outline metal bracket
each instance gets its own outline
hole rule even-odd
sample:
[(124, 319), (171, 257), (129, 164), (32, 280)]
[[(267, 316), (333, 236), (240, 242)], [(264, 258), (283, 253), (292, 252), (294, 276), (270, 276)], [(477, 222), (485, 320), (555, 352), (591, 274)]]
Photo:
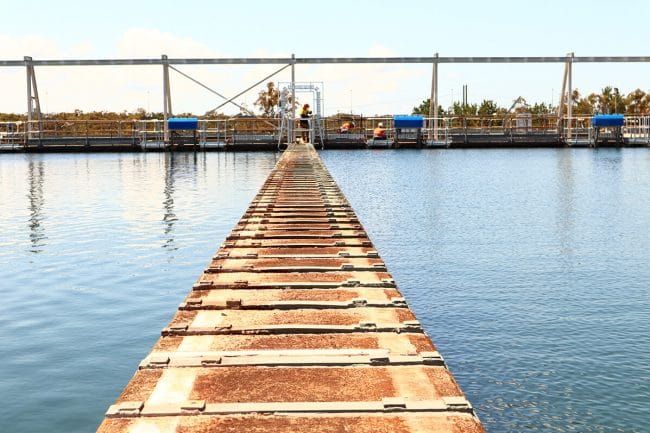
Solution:
[(394, 297), (396, 298), (391, 298), (391, 304), (396, 307), (406, 307), (408, 306), (406, 301), (405, 298), (401, 297)]
[(419, 354), (421, 357), (425, 365), (444, 365), (444, 360), (440, 353), (437, 351), (429, 351), (427, 352), (422, 352)]
[(454, 411), (468, 412), (472, 411), (472, 407), (469, 401), (463, 397), (442, 397), (443, 401), (447, 407), (447, 410)]
[(188, 412), (199, 412), (204, 410), (206, 406), (206, 401), (204, 400), (188, 400), (180, 405), (181, 412), (185, 413)]
[(209, 289), (213, 288), (214, 285), (213, 281), (203, 280), (201, 280), (194, 284), (192, 288), (194, 289), (192, 290), (200, 290)]
[(123, 417), (127, 418), (132, 417), (136, 417), (140, 416), (141, 411), (144, 405), (144, 401), (125, 401), (110, 406), (106, 413), (106, 417), (110, 418), (119, 417)]
[(203, 304), (203, 299), (201, 298), (190, 298), (183, 302), (179, 305), (179, 309), (183, 310), (184, 309), (195, 309), (199, 307)]
[(407, 406), (405, 397), (386, 397), (382, 399), (382, 404), (385, 411), (398, 411), (406, 410)]
[(229, 309), (237, 309), (241, 308), (242, 304), (242, 300), (240, 299), (236, 299), (233, 298), (226, 300), (225, 306)]

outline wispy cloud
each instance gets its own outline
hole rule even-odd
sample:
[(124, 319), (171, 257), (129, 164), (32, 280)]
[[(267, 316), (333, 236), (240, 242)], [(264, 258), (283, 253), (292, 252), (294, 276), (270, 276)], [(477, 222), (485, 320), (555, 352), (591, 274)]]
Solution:
[[(162, 68), (158, 66), (135, 66), (103, 67), (85, 66), (81, 67), (37, 67), (36, 72), (43, 109), (50, 112), (69, 111), (76, 109), (91, 110), (131, 111), (141, 107), (151, 111), (162, 111)], [(347, 112), (352, 111), (369, 115), (393, 112), (398, 104), (409, 108), (428, 92), (428, 72), (425, 66), (363, 64), (359, 65), (296, 65), (296, 80), (323, 83), (323, 95), (326, 113)], [(198, 41), (155, 29), (133, 28), (122, 33), (115, 47), (115, 58), (157, 58), (164, 53), (170, 57), (205, 58), (231, 57), (229, 53), (220, 52)], [(283, 65), (218, 65), (212, 66), (184, 65), (177, 68), (225, 96), (233, 96), (278, 69)], [(0, 44), (12, 49), (2, 57), (20, 59), (25, 53), (41, 59), (72, 58), (95, 58), (95, 48), (91, 42), (82, 42), (70, 47), (62, 47), (37, 36), (18, 38), (0, 34)], [(223, 100), (184, 77), (172, 71), (171, 76), (173, 107), (175, 112), (192, 112), (200, 114), (219, 105)], [(3, 84), (0, 111), (24, 112), (25, 77), (23, 68), (2, 68), (0, 72)], [(236, 100), (252, 109), (258, 92), (264, 88), (263, 83)], [(380, 45), (374, 45), (363, 56), (396, 56), (396, 53)], [(418, 96), (406, 94), (405, 89), (411, 87), (414, 82), (422, 82), (425, 87)], [(261, 49), (249, 56), (270, 57), (284, 57), (288, 55)], [(286, 69), (271, 80), (285, 82), (290, 81), (290, 70)], [(226, 112), (236, 112), (237, 108), (231, 105), (222, 109)], [(304, 102), (310, 99), (312, 95), (298, 95)]]

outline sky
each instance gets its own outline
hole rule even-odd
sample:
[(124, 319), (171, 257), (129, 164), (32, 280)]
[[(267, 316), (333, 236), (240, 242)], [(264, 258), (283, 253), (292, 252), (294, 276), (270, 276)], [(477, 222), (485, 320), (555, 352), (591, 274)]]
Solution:
[[(431, 56), (437, 52), (441, 56), (562, 56), (572, 51), (577, 56), (597, 56), (650, 55), (647, 43), (650, 38), (650, 2), (633, 0), (615, 2), (598, 0), (492, 1), (434, 1), (337, 0), (304, 2), (284, 0), (264, 1), (90, 1), (23, 2), (0, 0), (3, 19), (0, 28), (0, 60), (22, 60), (24, 56), (45, 59), (158, 58), (164, 53), (171, 58), (268, 57), (304, 57)], [(296, 65), (296, 82), (313, 82), (322, 92), (325, 114), (351, 112), (368, 116), (379, 114), (407, 114), (431, 94), (431, 65)], [(35, 67), (42, 111), (46, 112), (107, 110), (112, 111), (162, 111), (162, 66), (111, 66)], [(462, 98), (462, 86), (467, 84), (469, 103), (490, 99), (507, 108), (520, 95), (530, 102), (558, 103), (564, 68), (562, 64), (527, 64), (459, 65), (441, 64), (439, 68), (439, 104), (446, 108)], [(573, 83), (584, 95), (611, 85), (626, 94), (637, 88), (650, 92), (650, 64), (574, 64)], [(211, 66), (176, 66), (182, 71), (223, 95), (232, 96), (279, 69), (282, 65)], [(173, 113), (191, 112), (199, 115), (222, 104), (223, 100), (174, 71), (170, 74)], [(0, 112), (24, 113), (27, 109), (25, 71), (23, 67), (0, 67)], [(263, 83), (235, 101), (251, 110)], [(291, 80), (289, 68), (270, 79), (281, 85)], [(219, 110), (233, 115), (240, 110), (231, 104)], [(297, 95), (300, 102), (310, 102), (312, 94)]]

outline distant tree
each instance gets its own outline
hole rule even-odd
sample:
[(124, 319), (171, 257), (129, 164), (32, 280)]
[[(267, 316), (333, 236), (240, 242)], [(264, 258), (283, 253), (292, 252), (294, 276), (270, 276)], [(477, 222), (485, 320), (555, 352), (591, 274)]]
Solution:
[(637, 89), (632, 92), (628, 94), (624, 101), (626, 106), (626, 113), (635, 114), (647, 114), (650, 110), (650, 94), (646, 93), (640, 89)]
[(586, 97), (587, 100), (591, 106), (592, 110), (591, 113), (597, 113), (599, 109), (599, 97), (596, 93), (592, 93)]
[(413, 115), (428, 115), (429, 113), (430, 108), (431, 104), (431, 99), (429, 98), (425, 100), (424, 100), (419, 106), (413, 107), (412, 112)]
[(255, 101), (254, 105), (258, 106), (264, 117), (265, 116), (272, 117), (275, 113), (280, 101), (280, 92), (275, 86), (274, 82), (268, 82), (266, 89), (259, 92), (257, 100)]
[[(585, 98), (581, 96), (581, 95), (578, 89), (574, 89), (572, 93), (572, 114), (577, 115), (592, 115), (595, 109), (594, 106), (594, 101), (593, 94)], [(565, 103), (564, 110), (565, 115), (568, 111), (568, 108)]]
[(25, 121), (26, 119), (26, 115), (13, 113), (0, 113), (0, 122), (8, 122)]
[(533, 106), (529, 107), (529, 112), (534, 115), (546, 115), (553, 114), (555, 111), (553, 107), (552, 108), (550, 104), (546, 105), (548, 104), (541, 102), (543, 103), (535, 103)]
[(600, 95), (597, 95), (598, 101), (598, 109), (601, 114), (609, 114), (615, 112), (615, 102), (614, 98), (613, 89), (611, 86), (607, 86), (603, 88)]
[(497, 113), (499, 108), (495, 102), (491, 100), (483, 100), (477, 111), (478, 115), (483, 116), (489, 116), (493, 115)]
[(590, 115), (594, 113), (594, 106), (589, 98), (580, 98), (573, 106), (572, 113), (576, 115)]
[(478, 104), (463, 104), (459, 102), (455, 102), (450, 110), (453, 115), (460, 116), (476, 116), (478, 112)]
[[(412, 114), (415, 115), (429, 116), (431, 104), (431, 100), (432, 99), (428, 98), (426, 100), (422, 101), (422, 102), (419, 106), (415, 107), (413, 107)], [(438, 115), (441, 116), (445, 113), (442, 107), (439, 104), (438, 109)]]

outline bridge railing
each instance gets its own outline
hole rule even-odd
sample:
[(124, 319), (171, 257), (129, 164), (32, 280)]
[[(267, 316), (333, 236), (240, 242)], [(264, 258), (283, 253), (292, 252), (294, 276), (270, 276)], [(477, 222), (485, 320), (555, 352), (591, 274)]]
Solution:
[(18, 121), (13, 122), (0, 122), (0, 148), (5, 149), (16, 149), (24, 146), (27, 125), (26, 122)]
[(106, 144), (110, 144), (112, 140), (119, 141), (133, 141), (136, 137), (136, 126), (134, 120), (91, 120), (43, 119), (43, 120), (7, 122), (0, 122), (0, 144), (7, 145), (23, 146), (29, 143), (38, 143), (50, 139), (60, 140), (62, 144), (74, 142), (78, 143), (91, 138), (95, 139), (100, 138), (105, 140)]
[[(44, 119), (40, 121), (30, 121), (0, 122), (0, 144), (6, 149), (19, 148), (27, 144), (49, 143), (56, 140), (65, 145), (67, 140), (78, 145), (88, 141), (109, 144), (113, 141), (123, 143), (164, 142), (164, 124), (161, 119), (147, 120), (106, 120)], [(593, 144), (594, 133), (591, 123), (592, 115), (575, 116), (570, 119), (564, 117), (560, 122), (556, 116), (544, 116), (511, 114), (491, 116), (446, 116), (437, 118), (436, 143), (448, 143), (463, 137), (481, 136), (487, 138), (509, 137), (521, 141), (528, 137), (556, 137), (570, 144)], [(221, 145), (232, 143), (277, 143), (280, 132), (280, 118), (235, 117), (219, 119), (199, 119), (197, 135), (200, 142)], [(339, 140), (343, 142), (363, 142), (371, 137), (375, 127), (382, 121), (390, 137), (396, 137), (392, 116), (380, 116), (366, 117), (358, 116), (353, 118), (355, 126), (351, 133), (340, 134), (341, 118), (333, 117), (323, 119), (323, 138), (327, 140)], [(650, 115), (627, 115), (622, 131), (624, 140), (630, 144), (650, 145)], [(433, 118), (426, 117), (419, 137), (427, 143), (434, 137)], [(416, 138), (412, 131), (402, 132), (400, 137), (407, 140)]]
[(560, 128), (559, 126), (560, 135), (568, 145), (587, 144), (592, 144), (594, 136), (591, 124), (592, 115), (582, 115), (581, 116), (565, 117), (559, 122)]
[(625, 125), (623, 129), (623, 138), (628, 140), (628, 142), (635, 144), (641, 144), (650, 145), (650, 116), (643, 116), (640, 115), (636, 116), (625, 116)]

